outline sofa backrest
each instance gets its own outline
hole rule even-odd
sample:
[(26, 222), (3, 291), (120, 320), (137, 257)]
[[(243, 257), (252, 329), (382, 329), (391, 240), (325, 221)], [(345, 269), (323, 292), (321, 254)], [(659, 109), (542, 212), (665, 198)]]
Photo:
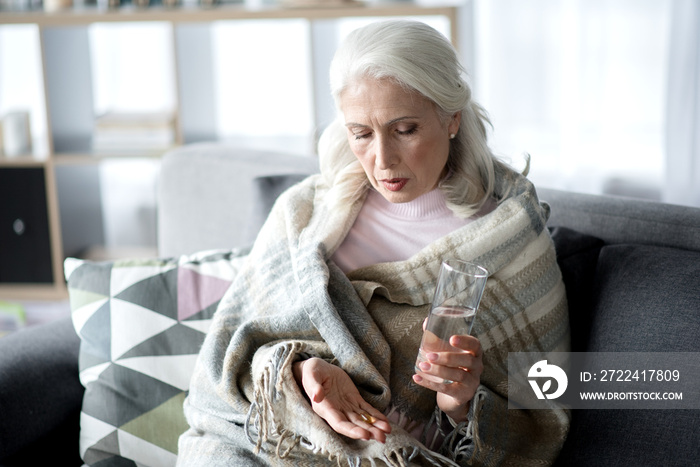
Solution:
[(700, 209), (690, 207), (619, 197), (584, 194), (550, 189), (540, 188), (537, 193), (541, 201), (549, 202), (552, 210), (548, 225), (552, 227), (559, 226), (566, 227), (601, 239), (607, 244), (630, 243), (672, 247), (700, 251)]
[(227, 249), (247, 245), (252, 220), (258, 218), (254, 216), (255, 192), (255, 179), (262, 176), (284, 174), (311, 174), (319, 171), (317, 158), (238, 148), (218, 143), (204, 143), (184, 146), (173, 150), (163, 156), (158, 188), (158, 250), (160, 256), (176, 256), (211, 249)]
[[(287, 185), (260, 184), (260, 177), (295, 174), (309, 174), (318, 172), (318, 158), (239, 148), (218, 143), (206, 143), (183, 146), (170, 152), (163, 157), (158, 194), (158, 247), (160, 256), (172, 256), (191, 253), (202, 250), (246, 246), (261, 223), (259, 208), (259, 191), (267, 186), (273, 199)], [(543, 188), (538, 188), (539, 199), (549, 203), (552, 211), (548, 225), (566, 227), (601, 239), (607, 244), (633, 243), (672, 247), (700, 251), (700, 209), (617, 197), (584, 194)]]

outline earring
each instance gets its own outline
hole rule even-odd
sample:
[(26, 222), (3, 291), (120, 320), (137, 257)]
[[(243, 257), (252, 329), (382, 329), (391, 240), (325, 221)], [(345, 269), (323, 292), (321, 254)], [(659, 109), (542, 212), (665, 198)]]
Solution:
[(451, 134), (449, 135), (450, 139), (454, 139), (456, 136), (456, 134), (452, 133), (454, 134)]

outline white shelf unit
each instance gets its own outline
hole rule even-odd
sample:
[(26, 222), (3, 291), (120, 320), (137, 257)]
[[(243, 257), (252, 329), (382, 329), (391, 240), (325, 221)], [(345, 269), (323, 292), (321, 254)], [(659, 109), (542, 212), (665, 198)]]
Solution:
[[(32, 154), (12, 158), (0, 157), (0, 174), (16, 168), (31, 168), (43, 172), (46, 204), (27, 208), (42, 210), (47, 222), (50, 247), (50, 282), (14, 281), (0, 265), (0, 299), (64, 299), (66, 295), (62, 266), (64, 256), (77, 248), (93, 246), (90, 234), (78, 239), (74, 232), (77, 223), (81, 232), (99, 232), (101, 220), (98, 173), (99, 161), (125, 155), (117, 153), (96, 155), (91, 148), (95, 119), (95, 112), (90, 54), (90, 26), (97, 23), (160, 22), (170, 25), (174, 68), (170, 72), (174, 88), (175, 145), (217, 139), (216, 96), (212, 85), (215, 64), (212, 52), (212, 24), (223, 21), (286, 19), (308, 20), (311, 47), (310, 56), (313, 63), (328, 64), (337, 45), (328, 41), (328, 32), (336, 21), (343, 18), (406, 17), (443, 17), (448, 21), (451, 41), (459, 46), (460, 6), (455, 4), (419, 4), (408, 2), (356, 4), (321, 7), (288, 8), (277, 6), (252, 8), (239, 4), (226, 4), (208, 8), (190, 7), (151, 7), (143, 9), (124, 7), (114, 10), (83, 8), (48, 13), (39, 11), (15, 12), (0, 12), (0, 28), (27, 24), (38, 37), (38, 50), (32, 50), (40, 59), (39, 93), (43, 107), (37, 116), (46, 132), (35, 136)], [(328, 113), (332, 106), (328, 93), (319, 90), (327, 89), (327, 67), (313, 67), (313, 110), (316, 129), (323, 126), (333, 117)], [(0, 208), (0, 238), (14, 219), (2, 219), (3, 215), (13, 217)], [(128, 157), (159, 157), (163, 151), (145, 151)], [(0, 242), (0, 263), (7, 247)], [(3, 200), (0, 203), (18, 203), (16, 199)], [(61, 186), (73, 187), (66, 194)]]

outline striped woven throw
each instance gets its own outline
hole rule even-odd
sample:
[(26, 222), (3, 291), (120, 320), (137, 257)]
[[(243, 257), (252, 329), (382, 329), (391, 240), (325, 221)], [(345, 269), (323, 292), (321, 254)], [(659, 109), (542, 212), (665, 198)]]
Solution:
[[(515, 351), (566, 351), (570, 348), (566, 296), (551, 239), (545, 226), (550, 208), (538, 201), (535, 190), (526, 177), (500, 171), (497, 193), (508, 193), (493, 212), (432, 243), (407, 261), (379, 264), (343, 274), (329, 259), (349, 230), (364, 200), (340, 208), (327, 204), (328, 192), (319, 175), (310, 177), (281, 196), (221, 304), (202, 349), (184, 409), (191, 428), (180, 438), (178, 466), (316, 465), (549, 465), (555, 460), (569, 429), (569, 413), (558, 409), (532, 411), (507, 409), (507, 353)], [(485, 368), (466, 423), (452, 426), (436, 406), (435, 393), (412, 383), (414, 363), (441, 261), (448, 257), (474, 261), (490, 272), (473, 330), (483, 346)], [(394, 427), (385, 444), (374, 441), (352, 440), (336, 433), (313, 411), (291, 375), (292, 362), (313, 356), (323, 358), (345, 369), (367, 401), (385, 413), (396, 412), (410, 423)], [(445, 443), (430, 448), (404, 430), (413, 422), (441, 431)]]

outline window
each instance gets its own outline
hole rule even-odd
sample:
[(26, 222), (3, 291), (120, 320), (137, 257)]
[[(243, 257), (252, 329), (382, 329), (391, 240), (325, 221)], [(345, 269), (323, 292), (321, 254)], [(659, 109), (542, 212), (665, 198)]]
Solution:
[(512, 159), (514, 165), (524, 167), (520, 154), (527, 152), (533, 157), (530, 178), (537, 184), (582, 192), (627, 194), (659, 199), (664, 179), (664, 140), (666, 83), (670, 2), (662, 0), (478, 0), (475, 9), (476, 64), (474, 72), (476, 97), (490, 113), (494, 127), (491, 142), (497, 153)]

